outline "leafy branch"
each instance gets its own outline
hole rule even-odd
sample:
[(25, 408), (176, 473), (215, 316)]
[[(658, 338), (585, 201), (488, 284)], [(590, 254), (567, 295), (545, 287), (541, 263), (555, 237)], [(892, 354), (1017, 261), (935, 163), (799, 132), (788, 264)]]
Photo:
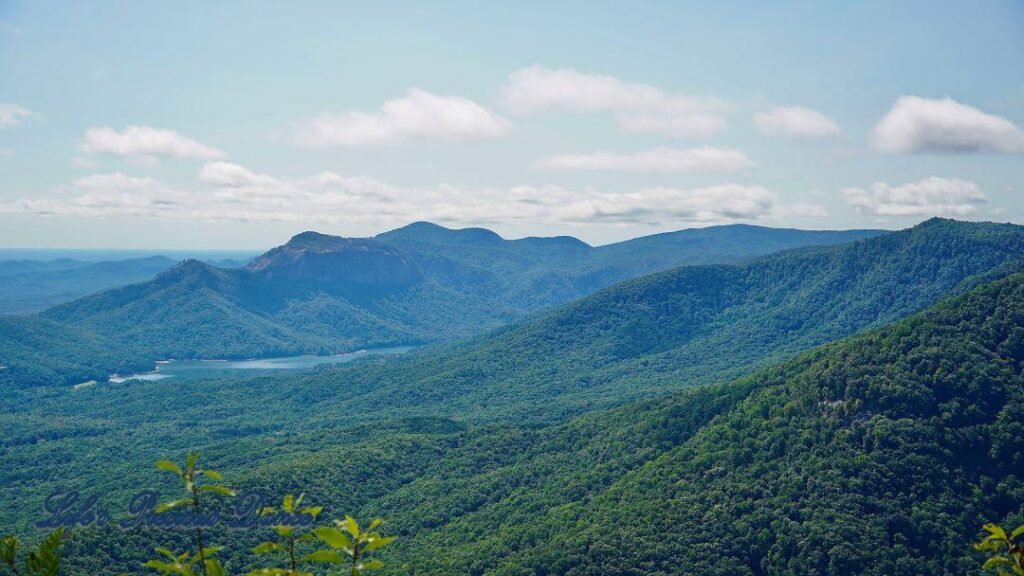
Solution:
[(989, 523), (982, 527), (989, 534), (978, 543), (974, 544), (974, 549), (979, 551), (988, 552), (988, 557), (981, 568), (988, 570), (995, 570), (999, 576), (1024, 576), (1024, 525), (1019, 526), (1008, 535), (1004, 529), (997, 524)]
[[(162, 513), (176, 508), (191, 507), (194, 513), (199, 514), (200, 510), (199, 494), (210, 492), (225, 496), (235, 496), (235, 491), (216, 483), (199, 484), (198, 479), (204, 477), (215, 482), (223, 481), (221, 474), (213, 470), (196, 469), (198, 453), (192, 452), (187, 455), (184, 469), (170, 460), (161, 460), (156, 463), (156, 468), (176, 474), (182, 482), (187, 496), (158, 505), (155, 509), (155, 513)], [(173, 561), (168, 563), (157, 560), (147, 562), (147, 566), (169, 573), (176, 572), (185, 576), (191, 576), (192, 568), (197, 562), (205, 576), (223, 576), (223, 568), (217, 558), (209, 558), (221, 547), (204, 547), (202, 529), (196, 526), (195, 531), (196, 548), (197, 552), (193, 557), (189, 551), (179, 556), (162, 547), (156, 550)]]
[(0, 542), (0, 558), (14, 576), (57, 576), (60, 566), (64, 533), (63, 529), (57, 529), (46, 537), (36, 549), (29, 552), (23, 563), (24, 570), (20, 570), (18, 566), (18, 550), (22, 546), (17, 537), (12, 535), (4, 537)]
[(371, 570), (383, 568), (383, 564), (379, 559), (366, 559), (366, 554), (384, 547), (394, 541), (393, 537), (383, 537), (377, 530), (384, 521), (375, 518), (365, 531), (361, 529), (356, 520), (347, 515), (344, 521), (334, 520), (335, 527), (321, 527), (312, 531), (317, 538), (328, 545), (330, 549), (318, 551), (306, 556), (308, 560), (342, 565), (350, 563), (336, 551), (341, 550), (350, 558), (351, 576), (360, 576), (364, 570)]
[(280, 515), (286, 521), (273, 525), (277, 535), (281, 538), (281, 542), (266, 541), (253, 548), (253, 554), (264, 554), (274, 552), (282, 552), (288, 555), (288, 568), (264, 568), (251, 571), (248, 576), (313, 576), (311, 572), (298, 572), (298, 563), (310, 561), (309, 555), (297, 558), (297, 543), (315, 540), (311, 532), (298, 533), (304, 523), (290, 522), (296, 515), (296, 510), (299, 515), (309, 516), (313, 521), (322, 511), (322, 507), (300, 507), (303, 499), (303, 494), (296, 498), (290, 494), (283, 498), (280, 512), (274, 507), (264, 507), (261, 512), (262, 516)]

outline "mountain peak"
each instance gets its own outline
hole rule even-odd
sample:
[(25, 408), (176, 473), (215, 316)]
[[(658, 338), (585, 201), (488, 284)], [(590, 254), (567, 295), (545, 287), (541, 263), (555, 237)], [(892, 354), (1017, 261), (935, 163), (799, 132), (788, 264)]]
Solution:
[(295, 249), (299, 249), (319, 251), (329, 251), (341, 249), (353, 239), (332, 235), (325, 234), (314, 231), (305, 231), (294, 236), (283, 246)]
[(420, 221), (380, 234), (376, 238), (384, 241), (415, 242), (422, 242), (436, 244), (462, 244), (483, 242), (488, 243), (497, 243), (505, 241), (500, 235), (488, 229), (475, 227), (456, 229), (449, 228), (428, 222)]
[(209, 286), (218, 285), (228, 279), (229, 272), (225, 270), (193, 258), (189, 258), (179, 262), (167, 270), (159, 274), (153, 279), (156, 284), (174, 284), (183, 282)]
[(246, 268), (250, 272), (261, 272), (271, 277), (332, 283), (341, 285), (355, 284), (381, 286), (396, 286), (409, 284), (418, 281), (421, 277), (419, 270), (398, 248), (371, 238), (348, 238), (307, 231), (294, 236), (285, 244), (272, 249), (252, 261)]

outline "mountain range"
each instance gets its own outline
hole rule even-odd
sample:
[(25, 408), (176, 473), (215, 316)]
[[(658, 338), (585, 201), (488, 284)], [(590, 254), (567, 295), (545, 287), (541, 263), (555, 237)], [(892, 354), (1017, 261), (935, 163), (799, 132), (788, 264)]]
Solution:
[[(370, 361), (295, 375), (192, 383), (147, 382), (73, 390), (50, 388), (9, 391), (1, 498), (18, 504), (2, 520), (24, 524), (43, 496), (69, 476), (120, 503), (140, 488), (168, 488), (141, 465), (151, 458), (198, 448), (243, 492), (269, 496), (296, 491), (334, 513), (384, 517), (399, 543), (382, 556), (391, 574), (853, 574), (909, 576), (924, 573), (966, 573), (977, 568), (969, 546), (982, 522), (1019, 523), (1024, 504), (1024, 453), (1018, 440), (1024, 432), (1024, 226), (932, 220), (907, 230), (837, 246), (807, 248), (726, 265), (687, 266), (627, 281), (471, 340), (430, 347), (401, 358)], [(108, 529), (83, 533), (72, 543), (73, 575), (129, 568), (144, 558), (153, 534)], [(234, 571), (244, 572), (260, 561), (246, 552), (260, 535), (231, 535), (242, 542), (225, 557)]]
[[(41, 311), (57, 304), (74, 300), (92, 293), (124, 285), (146, 281), (171, 268), (178, 261), (163, 255), (149, 256), (116, 260), (88, 261), (66, 258), (57, 258), (49, 260), (0, 260), (0, 315), (27, 314)], [(222, 267), (241, 267), (245, 262), (232, 259), (220, 259), (207, 262)]]
[(880, 235), (880, 230), (806, 231), (732, 225), (654, 235), (596, 248), (570, 237), (505, 239), (488, 230), (476, 228), (454, 230), (427, 223), (417, 223), (370, 238), (343, 238), (306, 231), (239, 268), (223, 268), (195, 260), (180, 262), (151, 280), (108, 290), (44, 310), (37, 340), (56, 324), (101, 335), (121, 351), (118, 363), (88, 362), (76, 369), (70, 364), (55, 381), (47, 369), (33, 376), (21, 357), (0, 344), (0, 359), (17, 368), (22, 383), (73, 383), (111, 373), (118, 366), (138, 366), (132, 358), (243, 358), (344, 352), (371, 347), (432, 343), (462, 338), (492, 329), (536, 311), (572, 300), (624, 279), (675, 266), (736, 261), (783, 249), (837, 244)]

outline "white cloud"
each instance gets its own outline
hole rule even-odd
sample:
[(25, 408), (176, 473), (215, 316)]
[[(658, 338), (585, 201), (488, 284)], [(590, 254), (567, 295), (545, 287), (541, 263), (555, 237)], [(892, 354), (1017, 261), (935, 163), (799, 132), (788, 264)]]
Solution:
[(874, 183), (869, 190), (858, 188), (847, 188), (841, 191), (847, 203), (864, 213), (879, 217), (922, 216), (971, 217), (979, 214), (976, 204), (986, 202), (986, 196), (973, 182), (952, 178), (928, 177), (917, 182), (894, 186), (881, 182)]
[(80, 217), (102, 217), (128, 215), (164, 219), (215, 221), (300, 222), (310, 224), (399, 224), (421, 219), (462, 224), (523, 223), (653, 224), (661, 226), (755, 221), (808, 212), (806, 207), (780, 205), (777, 193), (760, 186), (731, 184), (692, 188), (658, 187), (620, 193), (552, 186), (516, 186), (504, 188), (466, 188), (444, 184), (430, 188), (403, 188), (364, 176), (350, 177), (328, 172), (301, 179), (282, 179), (255, 172), (235, 164), (214, 161), (201, 168), (197, 184), (191, 187), (171, 185), (152, 178), (136, 177), (118, 173), (86, 176), (56, 189), (51, 197), (0, 203), (0, 212), (42, 215), (66, 215)]
[(23, 199), (0, 205), (0, 212), (32, 214), (42, 216), (73, 216), (84, 217), (107, 216), (153, 216), (160, 213), (169, 214), (187, 210), (190, 203), (196, 200), (192, 194), (175, 189), (153, 178), (129, 176), (118, 172), (106, 174), (97, 174), (76, 179), (71, 184), (57, 188), (58, 197)]
[(1024, 155), (1024, 131), (1005, 118), (985, 113), (978, 109), (949, 99), (929, 99), (913, 96), (903, 96), (897, 100), (891, 109), (874, 129), (874, 146), (880, 151), (890, 153), (947, 152), (999, 152)]
[(148, 126), (131, 125), (119, 132), (109, 127), (92, 128), (87, 131), (81, 146), (83, 152), (91, 154), (105, 154), (138, 158), (174, 157), (172, 158), (211, 160), (225, 158), (226, 154), (219, 149), (202, 144), (173, 130), (159, 129)]
[(0, 127), (11, 127), (19, 125), (22, 121), (35, 115), (31, 110), (19, 105), (11, 103), (0, 103)]
[(706, 137), (716, 134), (726, 127), (721, 105), (713, 101), (681, 94), (667, 93), (650, 85), (624, 82), (612, 76), (581, 73), (571, 69), (550, 69), (536, 65), (510, 73), (501, 97), (509, 110), (518, 114), (529, 114), (553, 110), (586, 113), (608, 112), (614, 115), (621, 129), (631, 132), (660, 134), (688, 138)]
[(503, 117), (466, 98), (436, 95), (414, 87), (402, 98), (386, 101), (378, 112), (351, 111), (341, 114), (324, 114), (304, 121), (297, 127), (295, 137), (298, 144), (311, 147), (348, 146), (353, 147), (391, 144), (415, 138), (436, 138), (444, 140), (491, 140), (503, 137), (510, 128), (510, 123)]
[(762, 132), (768, 134), (803, 139), (821, 139), (839, 134), (840, 128), (836, 122), (818, 111), (804, 107), (792, 106), (776, 107), (756, 113), (753, 118), (755, 126)]
[(80, 189), (93, 191), (136, 190), (158, 189), (162, 186), (159, 181), (150, 177), (137, 177), (129, 176), (119, 172), (105, 174), (95, 174), (73, 180), (73, 187)]
[(755, 165), (744, 153), (731, 149), (705, 146), (690, 149), (658, 148), (631, 154), (625, 154), (606, 152), (560, 155), (542, 159), (535, 163), (535, 168), (546, 169), (569, 170), (614, 171), (649, 172), (667, 174), (676, 173), (709, 172), (736, 172), (751, 168)]
[(200, 180), (215, 185), (224, 187), (235, 188), (250, 186), (274, 186), (278, 184), (277, 180), (272, 177), (255, 173), (237, 164), (221, 161), (206, 163), (200, 170)]

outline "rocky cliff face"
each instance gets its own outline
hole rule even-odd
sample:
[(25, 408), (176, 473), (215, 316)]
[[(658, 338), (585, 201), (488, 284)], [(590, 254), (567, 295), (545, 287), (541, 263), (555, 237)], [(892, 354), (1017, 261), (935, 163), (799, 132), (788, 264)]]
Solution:
[(372, 239), (348, 238), (326, 235), (314, 232), (304, 232), (294, 237), (287, 243), (269, 251), (249, 264), (247, 270), (272, 280), (311, 281), (321, 283), (333, 283), (371, 287), (399, 287), (413, 284), (422, 280), (422, 273), (410, 257), (397, 248)]

